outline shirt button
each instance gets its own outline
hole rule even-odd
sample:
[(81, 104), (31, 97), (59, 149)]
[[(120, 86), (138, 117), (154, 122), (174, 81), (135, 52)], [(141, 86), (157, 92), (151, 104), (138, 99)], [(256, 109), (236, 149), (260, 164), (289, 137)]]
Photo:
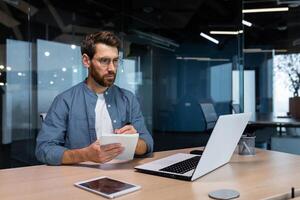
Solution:
[(116, 120), (113, 120), (113, 123), (116, 123)]
[(108, 108), (112, 107), (110, 106), (112, 105), (108, 104)]
[(108, 95), (108, 92), (105, 92), (106, 95)]

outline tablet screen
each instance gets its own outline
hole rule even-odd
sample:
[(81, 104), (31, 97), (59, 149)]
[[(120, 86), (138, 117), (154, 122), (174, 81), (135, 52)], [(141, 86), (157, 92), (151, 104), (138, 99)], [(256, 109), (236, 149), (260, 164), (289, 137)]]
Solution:
[(113, 179), (107, 178), (102, 178), (79, 184), (80, 185), (87, 188), (109, 195), (118, 192), (131, 188), (135, 187), (135, 186), (130, 184), (119, 181)]

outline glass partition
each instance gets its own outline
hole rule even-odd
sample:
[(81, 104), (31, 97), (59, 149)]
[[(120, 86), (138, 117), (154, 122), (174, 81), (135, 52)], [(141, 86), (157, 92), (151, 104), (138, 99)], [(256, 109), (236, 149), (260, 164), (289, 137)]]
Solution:
[[(287, 62), (287, 55), (299, 53), (299, 46), (298, 42), (299, 38), (299, 32), (298, 17), (300, 10), (298, 1), (261, 1), (243, 0), (243, 7), (246, 11), (243, 15), (243, 20), (249, 23), (244, 24), (245, 46), (243, 51), (245, 56), (245, 69), (251, 71), (255, 74), (255, 97), (256, 101), (255, 106), (255, 111), (259, 113), (283, 112), (286, 114), (288, 111), (288, 97), (293, 97), (289, 82), (285, 77), (289, 75), (282, 70), (278, 70), (277, 66), (281, 63)], [(246, 12), (252, 9), (271, 8), (277, 8), (279, 7), (285, 7), (284, 11), (276, 12), (272, 11), (266, 12)], [(281, 57), (286, 59), (278, 59)], [(294, 66), (296, 64), (290, 64)]]
[[(287, 1), (283, 0), (273, 1), (266, 1), (244, 0), (243, 3), (244, 41), (244, 47), (243, 51), (244, 55), (245, 72), (248, 72), (244, 79), (246, 85), (246, 79), (252, 86), (248, 88), (247, 92), (254, 93), (250, 96), (256, 101), (248, 103), (251, 107), (254, 103), (254, 110), (257, 118), (264, 116), (268, 116), (267, 122), (281, 125), (276, 127), (271, 127), (266, 123), (263, 129), (255, 129), (257, 146), (290, 153), (298, 153), (298, 147), (297, 138), (299, 135), (299, 128), (292, 128), (279, 121), (289, 122), (292, 126), (298, 118), (294, 114), (300, 106), (299, 104), (291, 107), (290, 101), (297, 100), (297, 94), (299, 90), (299, 58), (296, 56), (300, 53), (299, 38), (299, 14), (300, 12), (299, 1)], [(245, 93), (245, 107), (246, 105), (246, 92)], [(264, 11), (263, 8), (270, 8)], [(282, 10), (275, 10), (280, 7)]]
[(87, 71), (82, 64), (81, 59), (81, 54), (79, 46), (49, 41), (38, 39), (36, 43), (37, 49), (37, 99), (38, 105), (37, 109), (38, 113), (47, 112), (50, 106), (56, 95), (68, 89), (72, 86), (77, 84), (85, 79), (87, 75)]
[[(136, 95), (140, 103), (147, 127), (155, 139), (155, 151), (204, 145), (208, 138), (206, 133), (205, 122), (199, 103), (209, 102), (213, 104), (218, 115), (232, 113), (232, 104), (239, 104), (242, 112), (244, 108), (244, 63), (242, 51), (243, 47), (242, 20), (242, 2), (237, 0), (231, 1), (197, 1), (189, 0), (184, 2), (164, 1), (145, 1), (129, 0), (95, 1), (91, 0), (83, 1), (30, 0), (18, 1), (7, 0), (0, 2), (1, 9), (0, 16), (7, 17), (0, 24), (1, 35), (0, 40), (0, 79), (2, 127), (1, 132), (1, 146), (7, 150), (0, 156), (0, 160), (5, 158), (6, 165), (1, 167), (12, 167), (38, 164), (34, 156), (35, 140), (41, 125), (39, 113), (47, 111), (55, 96), (83, 80), (88, 73), (81, 63), (80, 42), (86, 34), (102, 30), (112, 30), (121, 38), (122, 46), (120, 50), (121, 63), (118, 70), (116, 85), (129, 90)], [(214, 31), (232, 31), (233, 35), (213, 33)]]

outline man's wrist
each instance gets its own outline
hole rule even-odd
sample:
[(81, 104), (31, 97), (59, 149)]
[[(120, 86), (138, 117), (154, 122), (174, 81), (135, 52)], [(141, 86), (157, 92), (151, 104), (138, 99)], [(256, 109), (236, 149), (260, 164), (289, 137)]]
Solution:
[(74, 164), (87, 161), (89, 160), (88, 151), (87, 146), (86, 148), (70, 150), (66, 150), (63, 155), (62, 164)]
[(142, 139), (139, 138), (138, 141), (137, 146), (135, 152), (136, 155), (144, 155), (147, 151), (147, 146), (146, 142)]

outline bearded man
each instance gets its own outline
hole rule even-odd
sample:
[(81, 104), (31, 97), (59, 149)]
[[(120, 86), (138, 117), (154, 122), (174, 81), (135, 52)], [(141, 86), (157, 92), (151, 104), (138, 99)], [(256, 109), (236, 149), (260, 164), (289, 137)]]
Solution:
[(130, 91), (117, 87), (114, 83), (117, 71), (119, 59), (120, 40), (114, 33), (107, 31), (101, 31), (86, 36), (81, 45), (82, 60), (83, 64), (88, 70), (88, 77), (83, 81), (57, 96), (54, 100), (43, 123), (37, 139), (36, 152), (36, 156), (39, 161), (50, 165), (73, 164), (88, 161), (99, 163), (105, 163), (115, 158), (124, 150), (122, 146), (117, 143), (101, 145), (101, 141), (97, 140), (100, 136), (111, 134), (139, 134), (138, 142), (135, 151), (135, 155), (148, 155), (152, 153), (153, 149), (153, 139), (145, 125), (143, 116), (141, 112), (139, 104), (136, 98)]

